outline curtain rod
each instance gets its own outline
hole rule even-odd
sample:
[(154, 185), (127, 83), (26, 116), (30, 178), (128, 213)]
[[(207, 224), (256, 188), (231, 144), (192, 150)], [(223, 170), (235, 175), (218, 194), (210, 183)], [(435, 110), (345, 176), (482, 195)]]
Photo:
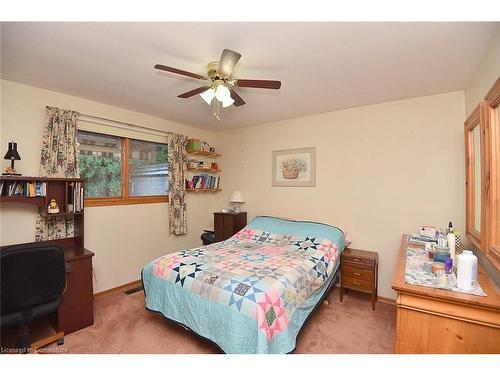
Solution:
[(133, 130), (139, 132), (159, 136), (166, 136), (167, 132), (143, 126), (110, 119), (105, 118), (91, 115), (84, 114), (80, 114), (77, 119), (77, 121), (81, 121), (93, 123), (101, 125), (105, 125), (113, 127), (127, 130), (131, 130), (130, 127), (133, 127)]

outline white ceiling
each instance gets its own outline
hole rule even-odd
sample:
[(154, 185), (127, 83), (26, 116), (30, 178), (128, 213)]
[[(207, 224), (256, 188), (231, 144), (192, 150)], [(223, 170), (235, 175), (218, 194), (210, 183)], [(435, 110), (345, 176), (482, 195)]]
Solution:
[[(263, 123), (357, 106), (464, 89), (471, 78), (488, 44), (496, 23), (2, 23), (2, 78), (84, 98), (211, 130), (220, 130)], [(238, 108), (233, 106), (223, 110), (221, 121), (212, 118), (209, 108), (198, 95), (189, 99), (178, 99), (177, 95), (198, 87), (200, 82), (168, 73), (159, 72), (152, 68), (158, 63), (202, 74), (206, 73), (206, 63), (219, 59), (222, 48), (234, 49), (243, 55), (232, 77), (239, 78), (275, 79), (283, 81), (281, 90), (237, 89), (247, 104)]]

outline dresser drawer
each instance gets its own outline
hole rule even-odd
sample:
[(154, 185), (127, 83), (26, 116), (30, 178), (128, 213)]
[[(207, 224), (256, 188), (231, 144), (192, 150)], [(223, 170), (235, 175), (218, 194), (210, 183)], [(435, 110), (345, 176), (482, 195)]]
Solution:
[(351, 277), (344, 277), (344, 275), (342, 275), (342, 285), (347, 288), (356, 289), (364, 291), (372, 291), (372, 282)]
[(374, 273), (372, 268), (364, 267), (357, 267), (346, 264), (342, 266), (342, 276), (359, 280), (363, 280), (371, 282), (373, 279)]

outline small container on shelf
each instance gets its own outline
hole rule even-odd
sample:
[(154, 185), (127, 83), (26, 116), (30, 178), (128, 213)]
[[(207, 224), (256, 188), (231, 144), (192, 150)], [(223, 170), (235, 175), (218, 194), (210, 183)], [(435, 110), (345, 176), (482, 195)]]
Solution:
[(197, 139), (190, 139), (187, 144), (186, 149), (188, 152), (193, 151), (202, 151), (202, 149), (201, 140)]
[(434, 245), (433, 256), (433, 260), (436, 262), (440, 262), (444, 263), (447, 258), (449, 258), (449, 248), (445, 246)]

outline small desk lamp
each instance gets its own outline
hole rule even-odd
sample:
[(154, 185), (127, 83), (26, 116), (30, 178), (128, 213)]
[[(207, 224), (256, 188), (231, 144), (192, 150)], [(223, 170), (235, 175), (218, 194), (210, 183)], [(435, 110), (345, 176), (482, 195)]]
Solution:
[(6, 172), (2, 174), (5, 175), (22, 175), (17, 173), (16, 172), (14, 168), (14, 161), (17, 160), (21, 160), (21, 158), (17, 150), (17, 145), (18, 144), (13, 141), (9, 143), (8, 150), (4, 157), (5, 160), (11, 160), (11, 166), (6, 168)]
[(240, 191), (235, 191), (231, 194), (230, 198), (230, 202), (234, 203), (233, 204), (233, 212), (238, 213), (240, 212), (240, 203), (244, 203), (245, 201), (243, 195)]

